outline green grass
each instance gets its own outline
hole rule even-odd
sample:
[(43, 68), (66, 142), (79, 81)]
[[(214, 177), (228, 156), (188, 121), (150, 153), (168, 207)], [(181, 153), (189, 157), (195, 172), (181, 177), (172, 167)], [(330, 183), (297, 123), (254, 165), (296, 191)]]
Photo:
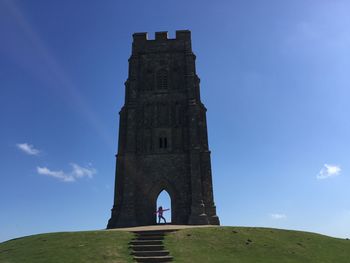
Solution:
[[(165, 245), (174, 258), (174, 262), (209, 263), (233, 263), (237, 262), (242, 263), (317, 263), (350, 263), (350, 240), (333, 238), (317, 234), (304, 232), (262, 228), (232, 227), (213, 227), (211, 228), (196, 228), (177, 231), (166, 236)], [(112, 263), (133, 262), (128, 249), (128, 243), (133, 236), (131, 233), (118, 231), (89, 231), (83, 232), (54, 233), (29, 236), (0, 243), (0, 263)]]
[(253, 263), (297, 263), (350, 263), (350, 240), (333, 238), (317, 234), (304, 232), (262, 228), (224, 227), (216, 227), (214, 228), (198, 228), (182, 230), (168, 235), (165, 242), (166, 248), (170, 250), (175, 262), (206, 262)]
[(118, 231), (88, 231), (84, 232), (67, 232), (44, 234), (30, 236), (12, 240), (6, 242), (0, 243), (0, 262), (3, 263), (97, 263), (101, 262), (112, 263), (133, 262), (128, 249), (128, 243), (133, 236), (131, 233)]

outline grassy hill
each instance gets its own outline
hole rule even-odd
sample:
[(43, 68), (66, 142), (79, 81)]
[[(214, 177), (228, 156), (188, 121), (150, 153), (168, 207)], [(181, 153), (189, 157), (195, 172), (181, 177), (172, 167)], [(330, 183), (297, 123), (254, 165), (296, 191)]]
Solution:
[(133, 262), (129, 255), (128, 246), (128, 242), (133, 236), (131, 233), (119, 231), (87, 231), (85, 232), (67, 232), (43, 234), (25, 237), (0, 243), (0, 263), (95, 263), (104, 262), (108, 263), (123, 262)]
[(187, 229), (174, 233), (166, 240), (165, 245), (171, 252), (177, 262), (226, 262), (233, 263), (237, 262), (242, 263), (297, 263), (335, 263), (350, 263), (350, 240), (333, 238), (313, 233), (263, 228), (230, 227), (215, 228)]
[[(290, 263), (298, 262), (317, 263), (335, 263), (350, 263), (350, 240), (333, 238), (317, 234), (304, 232), (262, 228), (230, 227), (214, 227), (212, 228), (197, 228), (180, 230), (167, 236), (165, 242), (166, 246), (170, 251), (176, 262), (226, 262), (233, 263), (237, 262), (244, 263), (249, 262)], [(108, 263), (123, 262), (133, 262), (128, 249), (128, 242), (133, 237), (132, 233), (117, 231), (90, 231), (86, 232), (53, 233), (29, 236), (0, 243), (0, 263), (7, 263), (95, 263), (104, 262)]]

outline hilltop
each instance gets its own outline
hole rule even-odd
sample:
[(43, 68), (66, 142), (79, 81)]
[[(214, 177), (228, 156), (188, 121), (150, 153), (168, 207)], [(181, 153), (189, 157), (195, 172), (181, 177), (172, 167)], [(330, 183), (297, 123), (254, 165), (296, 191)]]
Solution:
[[(236, 227), (210, 227), (208, 228), (187, 228), (168, 234), (165, 239), (165, 245), (174, 258), (174, 262), (238, 262), (242, 263), (251, 262), (257, 263), (262, 262), (291, 263), (302, 262), (315, 263), (324, 262), (335, 263), (350, 262), (350, 240), (334, 238), (314, 233), (266, 228)], [(42, 234), (15, 239), (0, 243), (0, 263), (66, 263), (133, 262), (127, 245), (134, 235), (128, 231), (100, 230), (102, 231), (68, 232)]]

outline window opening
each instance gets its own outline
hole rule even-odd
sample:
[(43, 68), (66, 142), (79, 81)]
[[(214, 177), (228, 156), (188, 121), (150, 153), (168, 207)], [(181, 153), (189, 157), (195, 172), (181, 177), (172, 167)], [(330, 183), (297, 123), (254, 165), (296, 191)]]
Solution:
[(157, 72), (157, 88), (160, 89), (167, 89), (168, 87), (168, 71), (164, 69), (162, 69)]
[(159, 148), (163, 148), (166, 149), (168, 145), (167, 142), (167, 137), (160, 137), (159, 140)]

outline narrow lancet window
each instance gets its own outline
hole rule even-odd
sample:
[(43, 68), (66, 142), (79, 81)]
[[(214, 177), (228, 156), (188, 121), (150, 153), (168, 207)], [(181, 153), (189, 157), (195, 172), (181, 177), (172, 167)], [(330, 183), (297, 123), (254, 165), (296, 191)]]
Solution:
[(168, 137), (160, 137), (159, 140), (159, 148), (164, 149), (166, 149), (168, 145), (167, 138)]
[(157, 89), (159, 90), (163, 90), (168, 88), (168, 71), (165, 69), (160, 69), (157, 73)]

